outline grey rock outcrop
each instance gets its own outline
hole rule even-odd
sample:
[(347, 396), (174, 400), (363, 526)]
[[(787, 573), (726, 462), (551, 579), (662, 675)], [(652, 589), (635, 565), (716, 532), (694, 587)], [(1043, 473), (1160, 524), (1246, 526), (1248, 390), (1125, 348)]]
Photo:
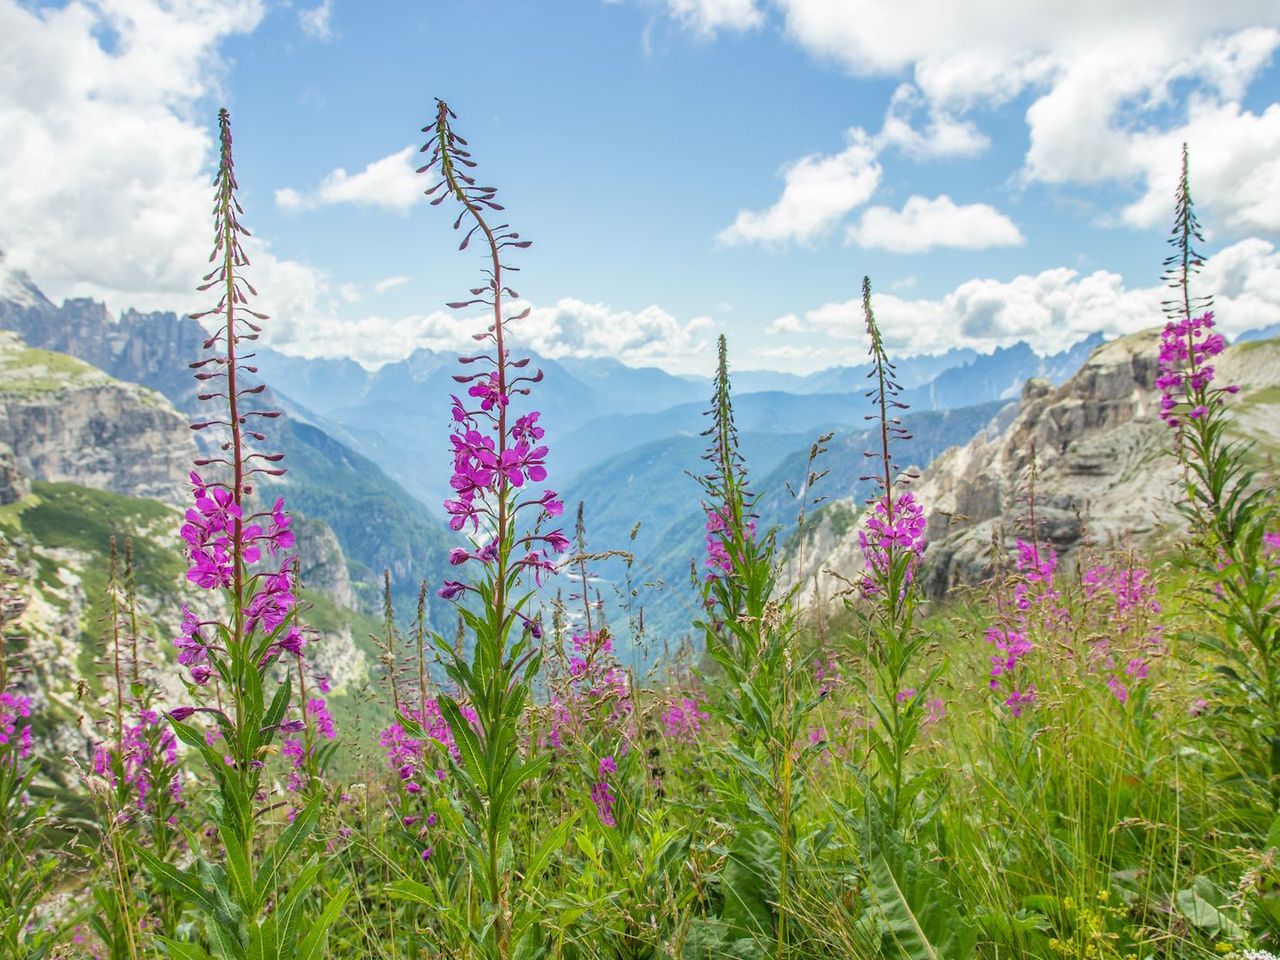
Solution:
[(0, 506), (16, 502), (29, 494), (30, 486), (28, 479), (19, 469), (12, 449), (6, 444), (0, 443)]
[(300, 577), (305, 590), (317, 590), (325, 594), (340, 606), (355, 609), (356, 597), (349, 573), (347, 560), (333, 531), (324, 521), (296, 516), (292, 527), (299, 547), (297, 554), (301, 559)]
[(0, 441), (11, 449), (17, 470), (30, 479), (72, 482), (86, 487), (157, 499), (178, 506), (186, 497), (186, 477), (196, 450), (186, 421), (164, 397), (144, 387), (118, 381), (90, 365), (63, 354), (31, 348), (10, 332), (0, 332)]
[[(930, 464), (911, 488), (928, 513), (928, 553), (922, 583), (928, 596), (939, 597), (957, 585), (973, 585), (992, 574), (994, 542), (1010, 548), (1016, 536), (1026, 536), (1031, 517), (1027, 502), (1034, 476), (1036, 537), (1067, 557), (1085, 542), (1125, 541), (1150, 544), (1178, 534), (1183, 525), (1175, 506), (1180, 475), (1169, 428), (1159, 419), (1159, 391), (1154, 388), (1160, 330), (1155, 328), (1111, 341), (1095, 349), (1077, 373), (1057, 389), (1041, 378), (1026, 381), (1018, 403), (1005, 409), (969, 443), (947, 449)], [(1231, 346), (1218, 360), (1218, 380), (1243, 386), (1230, 408), (1236, 435), (1254, 439), (1264, 451), (1280, 447), (1280, 340)], [(845, 505), (842, 536), (816, 530), (814, 558), (805, 575), (827, 568), (846, 576), (863, 566), (856, 533), (862, 524), (847, 520), (851, 505)]]

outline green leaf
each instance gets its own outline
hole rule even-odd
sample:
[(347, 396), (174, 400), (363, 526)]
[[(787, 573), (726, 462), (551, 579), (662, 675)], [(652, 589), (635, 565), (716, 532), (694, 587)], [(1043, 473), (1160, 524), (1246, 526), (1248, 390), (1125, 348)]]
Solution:
[(350, 893), (350, 888), (344, 887), (338, 891), (326, 906), (319, 918), (314, 921), (310, 931), (300, 944), (294, 957), (298, 960), (313, 960), (317, 957), (327, 937), (328, 931), (341, 912)]
[(572, 812), (568, 818), (555, 827), (539, 846), (531, 857), (525, 873), (525, 883), (530, 884), (535, 883), (547, 866), (553, 854), (565, 846), (570, 832), (576, 824), (578, 813)]
[(438, 906), (438, 899), (433, 894), (431, 888), (417, 881), (407, 879), (403, 879), (390, 883), (385, 889), (388, 896), (398, 899), (404, 899), (430, 906)]
[(180, 870), (161, 860), (148, 850), (136, 844), (130, 843), (131, 848), (148, 869), (164, 887), (181, 898), (197, 905), (207, 913), (213, 914), (214, 903), (210, 895), (201, 882), (189, 872)]
[(876, 929), (883, 930), (882, 955), (910, 960), (963, 960), (974, 955), (976, 932), (961, 914), (959, 902), (945, 889), (939, 876), (920, 862), (919, 855), (895, 833), (887, 831), (882, 825), (874, 840), (874, 849), (868, 869), (869, 890)]
[(218, 829), (222, 843), (227, 855), (227, 862), (231, 870), (231, 875), (240, 899), (244, 904), (254, 901), (254, 888), (250, 865), (242, 848), (232, 829), (227, 824), (220, 824)]
[(278, 688), (263, 720), (263, 729), (271, 732), (268, 737), (273, 736), (276, 728), (281, 722), (290, 702), (291, 690), (291, 674), (286, 674), (285, 679)]
[(266, 867), (257, 879), (254, 902), (256, 908), (260, 909), (265, 902), (283, 865), (290, 856), (302, 846), (319, 820), (321, 800), (318, 796), (310, 802), (295, 818), (293, 822), (282, 833), (279, 839), (272, 847), (269, 854)]
[(1212, 884), (1206, 878), (1197, 878), (1192, 888), (1179, 891), (1175, 894), (1175, 902), (1180, 913), (1194, 926), (1204, 931), (1208, 936), (1215, 937), (1221, 935), (1231, 939), (1237, 939), (1243, 936), (1243, 932), (1238, 924), (1234, 921), (1212, 901), (1219, 900), (1219, 896)]
[(464, 768), (476, 786), (483, 786), (487, 784), (486, 770), (483, 753), (479, 739), (453, 699), (442, 695), (439, 699), (440, 708), (450, 726), (463, 761)]
[(179, 941), (169, 938), (161, 937), (157, 940), (163, 946), (165, 953), (180, 960), (210, 960), (210, 956), (201, 945)]

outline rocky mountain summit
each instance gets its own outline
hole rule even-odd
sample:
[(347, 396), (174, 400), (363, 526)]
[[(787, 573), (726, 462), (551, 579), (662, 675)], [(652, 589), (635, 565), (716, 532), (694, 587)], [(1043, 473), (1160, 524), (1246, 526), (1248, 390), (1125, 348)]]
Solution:
[[(1018, 401), (1007, 406), (967, 444), (950, 447), (935, 459), (911, 488), (927, 512), (929, 545), (923, 575), (926, 594), (938, 598), (957, 585), (973, 585), (992, 574), (994, 541), (1010, 547), (1015, 537), (1028, 535), (1032, 517), (1028, 504), (1034, 487), (1034, 535), (1066, 557), (1083, 544), (1125, 540), (1141, 544), (1157, 543), (1179, 531), (1182, 522), (1175, 508), (1179, 468), (1171, 450), (1172, 432), (1158, 417), (1157, 360), (1160, 329), (1151, 329), (1097, 346), (1079, 371), (1058, 389), (1040, 378), (1026, 381)], [(1241, 393), (1232, 400), (1236, 434), (1253, 440), (1260, 455), (1280, 447), (1280, 340), (1233, 345), (1219, 358), (1218, 380), (1241, 384)], [(848, 576), (862, 567), (857, 524), (851, 516), (862, 505), (841, 501), (820, 512), (807, 547), (803, 576), (827, 569)]]
[(186, 421), (167, 399), (150, 389), (116, 380), (93, 366), (61, 353), (29, 347), (11, 332), (0, 331), (0, 442), (10, 449), (16, 470), (30, 480), (74, 483), (91, 488), (156, 499), (178, 507), (186, 498), (187, 476), (196, 448)]

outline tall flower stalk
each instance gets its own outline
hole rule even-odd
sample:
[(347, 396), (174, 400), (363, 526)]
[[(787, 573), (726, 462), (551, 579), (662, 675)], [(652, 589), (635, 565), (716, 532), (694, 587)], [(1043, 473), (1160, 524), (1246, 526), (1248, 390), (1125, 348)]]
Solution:
[(865, 569), (858, 585), (862, 594), (872, 602), (872, 613), (868, 621), (870, 681), (862, 681), (879, 723), (868, 727), (868, 737), (876, 760), (877, 790), (867, 798), (878, 800), (890, 828), (899, 829), (926, 779), (910, 775), (906, 764), (926, 716), (929, 693), (941, 669), (940, 663), (926, 669), (921, 662), (929, 637), (913, 625), (918, 602), (918, 572), (925, 548), (926, 520), (921, 506), (904, 486), (892, 454), (895, 442), (910, 438), (898, 415), (906, 408), (872, 308), (870, 278), (863, 278), (862, 302), (872, 368), (868, 375), (873, 384), (866, 394), (875, 408), (866, 418), (876, 423), (880, 449), (867, 455), (878, 464), (878, 470), (864, 479), (873, 479), (879, 492), (869, 500), (865, 526), (859, 535)]
[[(758, 535), (745, 462), (740, 453), (732, 406), (726, 339), (721, 335), (711, 405), (708, 449), (704, 457), (711, 469), (700, 478), (705, 496), (707, 571), (702, 583), (705, 616), (701, 625), (708, 653), (724, 673), (713, 681), (719, 689), (715, 706), (735, 732), (737, 743), (727, 757), (719, 792), (731, 804), (731, 821), (739, 825), (731, 856), (738, 868), (764, 869), (774, 888), (771, 930), (758, 923), (744, 932), (757, 939), (773, 939), (776, 956), (782, 957), (794, 942), (791, 927), (799, 840), (797, 826), (807, 762), (815, 750), (801, 747), (805, 718), (817, 703), (810, 688), (806, 659), (796, 647), (797, 617), (794, 600), (798, 585), (789, 590), (780, 587), (774, 532)], [(762, 845), (776, 850), (776, 856), (751, 865)]]
[[(528, 371), (529, 358), (512, 358), (507, 325), (528, 316), (528, 309), (507, 317), (507, 300), (518, 297), (505, 276), (516, 269), (503, 261), (509, 251), (531, 245), (507, 224), (492, 224), (490, 215), (502, 210), (493, 187), (480, 185), (468, 171), (476, 168), (465, 140), (451, 127), (456, 115), (439, 99), (434, 122), (422, 131), (430, 135), (422, 150), (430, 159), (419, 171), (439, 179), (426, 191), (435, 205), (450, 199), (460, 207), (453, 228), (463, 232), (460, 250), (478, 240), (485, 254), (484, 284), (471, 289), (469, 299), (448, 305), (457, 311), (483, 304), (492, 317), (484, 331), (474, 335), (483, 350), (459, 359), (466, 371), (454, 378), (468, 390), (452, 400), (453, 495), (445, 504), (453, 530), (470, 534), (470, 544), (451, 551), (450, 563), (471, 575), (468, 579), (446, 580), (438, 594), (456, 602), (473, 642), (471, 655), (437, 637), (437, 643), (459, 696), (440, 696), (440, 705), (458, 747), (455, 773), (467, 806), (468, 849), (484, 887), (483, 921), (475, 935), (489, 956), (507, 957), (538, 942), (537, 916), (518, 902), (517, 878), (532, 882), (522, 852), (513, 849), (511, 824), (524, 784), (542, 774), (549, 756), (527, 757), (521, 748), (521, 721), (540, 664), (538, 620), (525, 614), (533, 592), (556, 567), (551, 558), (567, 549), (570, 542), (560, 530), (544, 531), (542, 525), (564, 511), (554, 491), (531, 492), (530, 486), (546, 480), (544, 433), (536, 409), (517, 415), (511, 406), (543, 378), (541, 371)], [(474, 724), (463, 714), (464, 702), (474, 713)]]
[[(188, 691), (198, 703), (211, 679), (219, 688), (218, 706), (183, 706), (168, 712), (176, 736), (202, 757), (220, 796), (211, 811), (222, 850), (217, 863), (198, 858), (193, 867), (181, 870), (140, 846), (135, 851), (155, 876), (203, 916), (207, 942), (218, 955), (239, 958), (276, 956), (319, 957), (330, 926), (342, 908), (347, 892), (338, 891), (317, 917), (307, 901), (323, 866), (314, 854), (299, 870), (290, 861), (304, 848), (321, 812), (317, 797), (279, 835), (268, 853), (260, 849), (268, 812), (263, 774), (267, 758), (276, 751), (291, 698), (290, 668), (302, 648), (290, 559), (282, 554), (295, 544), (283, 500), (254, 513), (251, 504), (257, 476), (280, 476), (282, 454), (261, 452), (256, 446), (267, 441), (259, 426), (279, 415), (254, 403), (266, 387), (246, 379), (257, 370), (247, 362), (265, 316), (248, 306), (256, 292), (241, 271), (250, 264), (241, 241), (249, 234), (240, 223), (229, 113), (219, 112), (220, 160), (215, 184), (213, 269), (198, 290), (218, 290), (217, 306), (194, 317), (219, 317), (217, 328), (204, 343), (210, 355), (191, 364), (200, 388), (199, 399), (210, 405), (212, 416), (191, 426), (197, 432), (216, 428), (215, 450), (195, 462), (206, 474), (190, 473), (194, 503), (180, 532), (190, 561), (187, 580), (221, 598), (227, 615), (208, 622), (187, 610), (177, 644), (180, 664), (189, 669)], [(198, 956), (191, 946), (161, 938), (176, 956)], [(207, 733), (188, 722), (199, 713), (215, 721)]]
[(56, 862), (48, 853), (43, 836), (50, 805), (46, 802), (33, 803), (29, 790), (39, 769), (33, 756), (32, 701), (20, 688), (10, 645), (16, 637), (13, 624), (27, 606), (10, 579), (17, 572), (8, 557), (8, 544), (0, 537), (0, 956), (39, 959), (50, 956), (55, 942), (53, 932), (38, 921), (38, 908), (54, 885)]
[(1175, 222), (1169, 241), (1174, 251), (1166, 260), (1164, 278), (1175, 294), (1164, 305), (1168, 321), (1161, 337), (1157, 386), (1161, 391), (1161, 416), (1175, 432), (1175, 451), (1183, 470), (1183, 510), (1200, 551), (1200, 563), (1213, 585), (1206, 607), (1219, 624), (1219, 633), (1201, 637), (1201, 644), (1222, 666), (1218, 675), (1221, 698), (1229, 708), (1222, 716), (1245, 748), (1236, 753), (1244, 778), (1260, 786), (1271, 811), (1280, 812), (1280, 580), (1273, 543), (1280, 510), (1272, 491), (1258, 481), (1249, 461), (1249, 443), (1228, 438), (1229, 418), (1225, 400), (1239, 390), (1238, 385), (1216, 385), (1214, 358), (1225, 349), (1225, 338), (1213, 331), (1212, 297), (1194, 295), (1190, 287), (1204, 260), (1195, 245), (1204, 239), (1191, 202), (1188, 149), (1183, 145), (1181, 174), (1175, 196)]

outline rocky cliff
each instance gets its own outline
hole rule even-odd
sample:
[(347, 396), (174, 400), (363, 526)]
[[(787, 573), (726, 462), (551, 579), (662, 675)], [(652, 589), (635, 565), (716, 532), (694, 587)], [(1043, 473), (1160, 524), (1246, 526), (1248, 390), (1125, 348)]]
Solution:
[[(1108, 342), (1094, 350), (1080, 370), (1058, 389), (1038, 378), (1026, 382), (1019, 397), (968, 443), (945, 450), (911, 487), (927, 511), (929, 547), (922, 581), (928, 596), (939, 597), (958, 584), (973, 584), (991, 574), (993, 539), (1010, 543), (1029, 528), (1034, 465), (1035, 535), (1067, 556), (1086, 541), (1157, 542), (1178, 532), (1181, 521), (1174, 507), (1178, 467), (1170, 451), (1171, 434), (1158, 417), (1157, 364), (1158, 328)], [(1231, 405), (1237, 435), (1254, 440), (1260, 453), (1280, 448), (1280, 340), (1234, 345), (1219, 358), (1218, 378), (1243, 386)], [(827, 568), (848, 576), (862, 567), (854, 503), (836, 503), (822, 512), (808, 549), (805, 576)]]
[(10, 332), (0, 331), (0, 443), (10, 448), (17, 471), (29, 479), (68, 482), (91, 488), (153, 498), (178, 506), (185, 499), (186, 477), (196, 450), (186, 421), (162, 395), (146, 388), (115, 380), (100, 370), (67, 355), (29, 347)]
[[(422, 577), (437, 583), (447, 574), (445, 525), (372, 463), (322, 429), (315, 416), (288, 399), (268, 393), (258, 398), (267, 406), (285, 411), (283, 416), (273, 421), (269, 444), (285, 453), (288, 472), (272, 495), (285, 495), (293, 512), (323, 520), (334, 534), (349, 565), (346, 581), (358, 602), (368, 610), (380, 610), (383, 569), (391, 569), (393, 593), (402, 612), (411, 613)], [(151, 387), (190, 416), (198, 410), (189, 362), (203, 355), (206, 333), (197, 321), (170, 313), (140, 313), (129, 309), (114, 318), (102, 303), (84, 299), (69, 299), (57, 307), (23, 273), (7, 269), (0, 257), (0, 330), (15, 331), (29, 346), (72, 356), (119, 380)], [(210, 430), (198, 438), (208, 444)]]

